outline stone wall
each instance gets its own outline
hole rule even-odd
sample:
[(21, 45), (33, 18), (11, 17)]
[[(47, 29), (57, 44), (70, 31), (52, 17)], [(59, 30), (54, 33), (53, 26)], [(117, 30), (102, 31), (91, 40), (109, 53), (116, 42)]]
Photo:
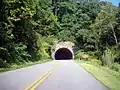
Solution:
[(70, 50), (73, 56), (73, 60), (74, 58), (74, 50), (73, 52), (74, 43), (70, 42), (58, 42), (60, 43), (55, 43), (54, 47), (54, 51), (52, 51), (52, 58), (55, 59), (55, 55), (56, 51), (62, 48), (66, 48), (66, 49)]

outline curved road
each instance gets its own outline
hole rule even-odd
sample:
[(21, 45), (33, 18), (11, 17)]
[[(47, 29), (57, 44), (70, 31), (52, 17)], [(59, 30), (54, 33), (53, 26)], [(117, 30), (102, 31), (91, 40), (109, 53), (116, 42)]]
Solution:
[[(90, 74), (87, 72), (73, 61), (74, 60), (57, 60), (59, 61), (54, 61), (41, 64), (36, 65), (29, 67), (16, 70), (12, 71), (4, 72), (5, 73), (0, 73), (0, 90), (24, 90), (31, 85), (31, 84), (36, 82), (36, 80), (39, 80), (40, 76), (42, 76), (51, 69), (50, 73), (44, 78), (45, 79), (40, 81), (42, 82), (37, 85), (36, 86), (35, 90), (106, 90), (108, 89), (103, 85)], [(29, 90), (33, 90), (35, 89), (27, 89)]]

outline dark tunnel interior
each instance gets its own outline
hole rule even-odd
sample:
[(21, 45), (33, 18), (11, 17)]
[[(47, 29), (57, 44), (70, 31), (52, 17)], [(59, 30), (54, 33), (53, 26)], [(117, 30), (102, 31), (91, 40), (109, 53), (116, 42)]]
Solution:
[(58, 60), (69, 60), (73, 58), (72, 52), (68, 49), (66, 48), (62, 48), (58, 49), (55, 53), (55, 59)]

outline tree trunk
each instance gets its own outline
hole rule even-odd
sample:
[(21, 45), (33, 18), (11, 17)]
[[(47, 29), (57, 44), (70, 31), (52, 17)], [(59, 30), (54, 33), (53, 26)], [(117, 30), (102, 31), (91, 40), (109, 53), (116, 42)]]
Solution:
[(112, 25), (111, 26), (113, 33), (113, 34), (116, 44), (118, 44), (118, 42), (114, 29)]

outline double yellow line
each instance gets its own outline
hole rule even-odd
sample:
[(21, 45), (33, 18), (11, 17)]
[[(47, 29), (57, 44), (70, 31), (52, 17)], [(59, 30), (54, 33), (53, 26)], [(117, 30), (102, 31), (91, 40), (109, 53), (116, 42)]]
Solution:
[(60, 67), (61, 64), (57, 63), (59, 64), (57, 64), (52, 68), (50, 69), (37, 80), (36, 80), (30, 85), (26, 88), (23, 90), (35, 90), (47, 77), (51, 74), (53, 70), (58, 69), (56, 68)]

